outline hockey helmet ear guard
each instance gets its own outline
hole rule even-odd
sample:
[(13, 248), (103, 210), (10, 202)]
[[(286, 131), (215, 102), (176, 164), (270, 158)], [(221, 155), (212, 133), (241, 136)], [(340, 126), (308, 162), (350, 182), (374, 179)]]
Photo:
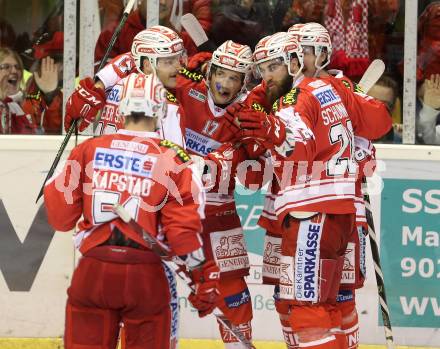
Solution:
[(119, 111), (124, 116), (129, 115), (132, 113), (143, 113), (147, 117), (157, 118), (159, 122), (166, 117), (167, 109), (166, 90), (154, 73), (147, 76), (143, 74), (133, 74), (128, 77), (126, 86), (123, 92), (123, 97), (120, 102)]
[[(298, 42), (297, 37), (288, 33), (283, 32), (279, 32), (265, 37), (258, 42), (255, 48), (253, 58), (256, 65), (256, 71), (261, 78), (261, 71), (259, 71), (259, 64), (278, 58), (282, 60), (287, 66), (289, 74), (295, 78), (297, 78), (301, 72), (304, 66), (303, 59), (303, 52), (301, 47)], [(298, 58), (299, 70), (295, 73), (291, 71), (291, 58)]]
[(138, 70), (142, 73), (142, 58), (147, 58), (154, 69), (157, 67), (157, 59), (159, 58), (170, 57), (181, 54), (183, 61), (186, 56), (186, 52), (184, 48), (183, 41), (178, 35), (177, 33), (169, 28), (158, 25), (149, 28), (138, 33), (134, 38), (131, 48), (131, 52)]

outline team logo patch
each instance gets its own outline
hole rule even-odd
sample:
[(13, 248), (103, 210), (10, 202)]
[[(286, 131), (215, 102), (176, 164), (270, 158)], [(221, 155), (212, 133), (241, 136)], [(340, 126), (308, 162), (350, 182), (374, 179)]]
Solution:
[(116, 172), (144, 177), (151, 177), (152, 170), (157, 159), (158, 158), (147, 155), (142, 155), (137, 153), (105, 148), (101, 148), (97, 147), (95, 151), (93, 163), (93, 168), (100, 170), (110, 170)]
[(203, 74), (198, 73), (196, 72), (192, 72), (185, 68), (182, 68), (179, 72), (180, 74), (186, 78), (195, 82), (199, 82), (203, 80)]
[(201, 102), (205, 102), (206, 98), (206, 96), (202, 93), (196, 90), (191, 88), (189, 92), (189, 96)]
[(186, 132), (186, 147), (193, 152), (198, 155), (204, 156), (218, 148), (222, 144), (210, 138), (192, 130), (187, 128), (185, 134)]
[(184, 162), (188, 162), (190, 160), (190, 156), (187, 154), (185, 150), (178, 145), (168, 140), (161, 140), (159, 144), (167, 148), (173, 149), (176, 153), (179, 158)]
[(249, 267), (249, 260), (246, 245), (244, 238), (243, 232), (241, 228), (238, 228), (230, 230), (210, 233), (210, 237), (212, 250), (216, 263), (219, 267), (222, 273), (247, 268)]
[(228, 308), (232, 309), (233, 308), (237, 308), (244, 304), (249, 303), (250, 301), (250, 294), (248, 288), (247, 288), (241, 292), (240, 293), (225, 297), (224, 300)]
[(354, 284), (355, 282), (355, 243), (351, 242), (349, 242), (345, 251), (344, 256), (344, 261), (341, 282), (341, 284)]
[(281, 238), (266, 235), (265, 240), (263, 258), (263, 265), (262, 269), (263, 277), (273, 278), (278, 279), (280, 276), (280, 271), (281, 249)]
[(323, 108), (333, 104), (340, 103), (341, 101), (340, 97), (332, 87), (328, 85), (325, 86), (317, 89), (313, 91), (312, 92), (312, 93), (317, 99), (320, 104)]

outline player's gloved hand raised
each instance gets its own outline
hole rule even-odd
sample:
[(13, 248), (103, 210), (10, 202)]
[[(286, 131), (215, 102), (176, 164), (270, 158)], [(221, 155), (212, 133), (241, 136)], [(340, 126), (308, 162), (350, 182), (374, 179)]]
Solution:
[(239, 111), (236, 116), (242, 129), (242, 137), (250, 137), (268, 141), (277, 147), (282, 144), (286, 136), (285, 126), (283, 122), (271, 114), (268, 114), (262, 111), (258, 111), (248, 108)]
[(187, 69), (191, 71), (199, 71), (203, 74), (205, 75), (206, 74), (207, 66), (212, 57), (212, 52), (198, 52), (190, 58), (187, 65)]
[(189, 295), (188, 299), (191, 303), (198, 311), (200, 317), (203, 317), (211, 313), (214, 309), (219, 296), (218, 285), (220, 274), (219, 268), (214, 261), (207, 261), (201, 266), (191, 271), (191, 276), (195, 286), (195, 291)]
[(78, 130), (82, 131), (88, 127), (95, 119), (98, 112), (105, 104), (105, 93), (103, 89), (95, 87), (94, 81), (89, 77), (80, 81), (79, 85), (66, 102), (66, 112), (64, 125), (66, 133), (75, 119), (83, 119), (78, 126)]

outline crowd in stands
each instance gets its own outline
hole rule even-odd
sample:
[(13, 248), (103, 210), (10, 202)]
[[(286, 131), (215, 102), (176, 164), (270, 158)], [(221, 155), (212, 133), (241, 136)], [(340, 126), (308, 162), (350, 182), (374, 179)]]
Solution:
[[(405, 13), (405, 2), (400, 0), (279, 0), (275, 1), (249, 0), (160, 0), (159, 23), (176, 30), (182, 37), (189, 57), (197, 52), (197, 48), (180, 24), (180, 17), (186, 13), (193, 13), (198, 19), (212, 42), (217, 46), (229, 39), (254, 47), (258, 40), (271, 33), (285, 30), (295, 23), (316, 22), (322, 23), (330, 32), (333, 45), (333, 54), (329, 69), (342, 69), (349, 78), (358, 81), (372, 60), (376, 58), (382, 59), (386, 65), (386, 73), (371, 91), (371, 95), (385, 102), (393, 115), (394, 129), (381, 142), (402, 143), (402, 125), (403, 53)], [(40, 14), (33, 19), (37, 28), (19, 29), (26, 25), (14, 20), (20, 17), (21, 2), (4, 1), (0, 3), (0, 134), (62, 134), (62, 94), (63, 12), (58, 0), (32, 1), (33, 13)], [(419, 0), (417, 63), (416, 141), (421, 144), (440, 144), (440, 1)], [(98, 0), (102, 30), (97, 40), (95, 50), (95, 63), (97, 67), (120, 19), (125, 3), (121, 0)], [(133, 37), (146, 26), (147, 0), (140, 0), (128, 19), (112, 50), (110, 57), (129, 51)], [(39, 11), (34, 10), (40, 5)]]

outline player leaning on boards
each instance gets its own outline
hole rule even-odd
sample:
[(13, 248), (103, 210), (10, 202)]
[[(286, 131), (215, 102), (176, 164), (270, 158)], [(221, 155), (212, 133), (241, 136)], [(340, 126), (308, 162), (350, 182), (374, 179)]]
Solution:
[[(282, 165), (274, 168), (281, 188), (275, 197), (274, 210), (282, 232), (281, 257), (280, 296), (286, 309), (285, 315), (297, 338), (299, 347), (322, 348), (347, 348), (347, 343), (344, 336), (335, 336), (333, 330), (341, 327), (340, 315), (335, 303), (341, 277), (343, 257), (348, 240), (353, 231), (355, 212), (354, 204), (356, 167), (353, 148), (354, 132), (369, 139), (374, 139), (387, 132), (392, 123), (384, 104), (368, 101), (360, 96), (352, 94), (340, 81), (331, 77), (319, 79), (303, 77), (303, 52), (295, 37), (286, 33), (277, 33), (261, 40), (255, 50), (254, 55), (257, 66), (268, 88), (267, 93), (275, 100), (280, 97), (274, 105), (274, 114), (283, 121), (280, 133), (286, 136), (281, 145), (274, 147), (273, 156)], [(248, 123), (252, 117), (258, 126), (258, 116), (256, 111), (253, 116), (249, 114), (246, 118)], [(267, 120), (267, 115), (260, 113), (260, 121)], [(297, 166), (300, 160), (303, 166)], [(370, 120), (364, 119), (367, 114)]]
[[(165, 89), (154, 75), (130, 76), (119, 111), (125, 116), (125, 128), (114, 134), (87, 140), (72, 150), (66, 166), (61, 173), (51, 178), (46, 185), (44, 194), (49, 223), (58, 231), (68, 231), (74, 228), (79, 218), (83, 217), (79, 224), (79, 231), (75, 236), (75, 244), (83, 256), (74, 272), (71, 285), (68, 290), (64, 343), (66, 349), (116, 348), (120, 322), (125, 323), (125, 349), (136, 348), (168, 349), (175, 347), (175, 339), (172, 334), (172, 328), (169, 287), (166, 272), (159, 257), (149, 249), (143, 237), (139, 235), (113, 213), (112, 206), (117, 203), (123, 205), (130, 215), (149, 233), (164, 240), (175, 253), (184, 259), (196, 285), (196, 295), (201, 302), (205, 302), (206, 311), (212, 310), (217, 296), (218, 268), (213, 261), (205, 261), (201, 245), (200, 232), (204, 201), (198, 179), (191, 169), (189, 156), (180, 148), (166, 140), (161, 140), (156, 132), (157, 122), (166, 115)], [(65, 183), (73, 183), (73, 188), (64, 187)]]

